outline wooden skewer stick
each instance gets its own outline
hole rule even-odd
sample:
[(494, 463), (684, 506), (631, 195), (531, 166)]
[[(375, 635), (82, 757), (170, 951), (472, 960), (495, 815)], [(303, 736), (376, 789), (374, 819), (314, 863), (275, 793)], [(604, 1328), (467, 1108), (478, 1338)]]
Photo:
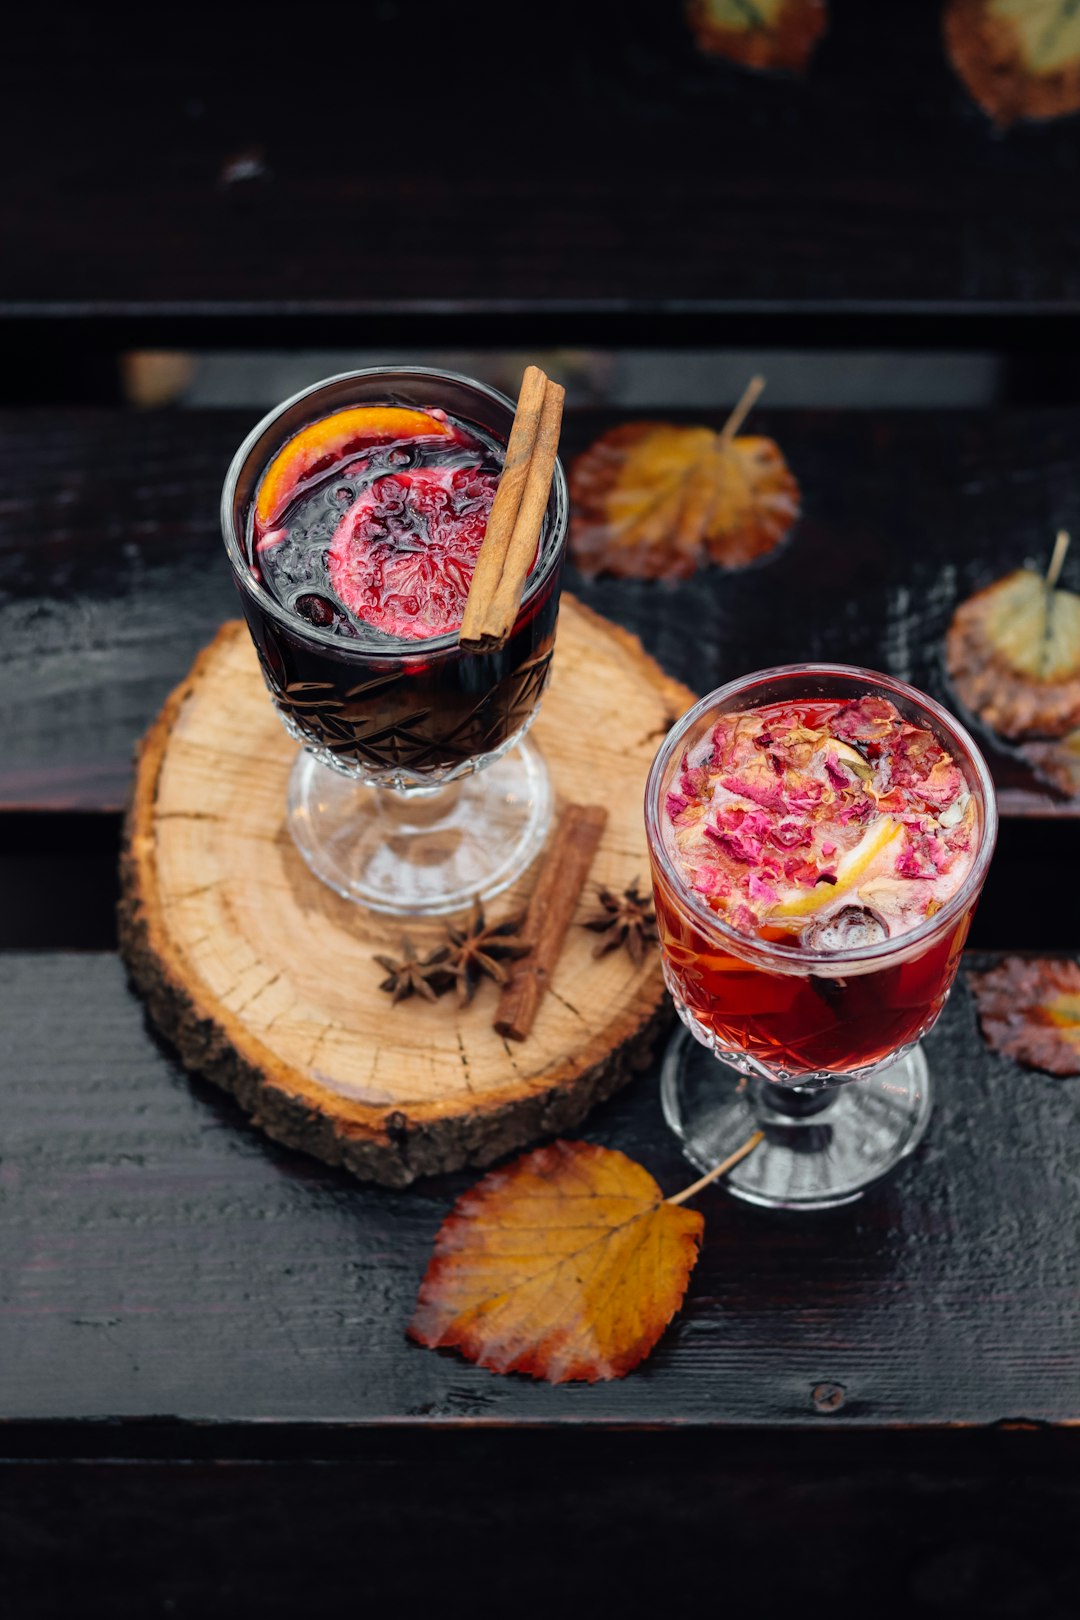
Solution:
[(473, 575), (460, 633), (460, 642), (467, 647), (479, 647), (483, 640), (483, 618), (499, 584), (534, 452), (548, 380), (540, 367), (528, 366), (524, 373), (502, 472)]
[(562, 386), (548, 379), (533, 453), (499, 583), (483, 624), (483, 635), (490, 645), (500, 645), (509, 634), (516, 620), (526, 580), (535, 556), (548, 503), (557, 455), (565, 394)]
[(706, 1186), (728, 1172), (751, 1153), (764, 1138), (764, 1131), (758, 1130), (744, 1143), (722, 1162), (681, 1192), (664, 1201), (669, 1204), (678, 1205), (683, 1203), (694, 1196)]
[(605, 807), (569, 804), (564, 811), (542, 865), (530, 900), (522, 933), (531, 946), (530, 953), (514, 962), (509, 981), (502, 994), (494, 1022), (495, 1030), (506, 1038), (521, 1041), (529, 1035), (558, 959), (560, 949), (608, 818)]
[(1067, 530), (1061, 529), (1057, 534), (1051, 559), (1046, 576), (1047, 591), (1052, 591), (1056, 588), (1062, 569), (1070, 542), (1070, 536)]
[(760, 396), (766, 385), (766, 379), (759, 374), (752, 377), (729, 416), (719, 436), (722, 444), (727, 445), (733, 440)]

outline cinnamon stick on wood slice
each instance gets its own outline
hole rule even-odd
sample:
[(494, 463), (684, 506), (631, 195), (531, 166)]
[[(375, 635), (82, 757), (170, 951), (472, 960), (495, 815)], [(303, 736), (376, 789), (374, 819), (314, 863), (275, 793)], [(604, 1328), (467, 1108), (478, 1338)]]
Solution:
[(524, 377), (503, 471), (472, 580), (459, 639), (462, 646), (475, 651), (490, 651), (504, 643), (512, 630), (540, 536), (556, 460), (565, 391), (537, 368), (529, 367)]
[(473, 575), (460, 633), (460, 643), (467, 647), (478, 647), (482, 640), (482, 623), (486, 608), (497, 588), (517, 516), (536, 441), (548, 378), (540, 368), (529, 365), (524, 373), (503, 467)]
[(564, 811), (545, 857), (529, 903), (522, 934), (531, 944), (530, 953), (514, 962), (510, 979), (501, 996), (494, 1023), (495, 1030), (504, 1037), (520, 1041), (528, 1036), (556, 965), (565, 936), (608, 818), (604, 807), (569, 804)]

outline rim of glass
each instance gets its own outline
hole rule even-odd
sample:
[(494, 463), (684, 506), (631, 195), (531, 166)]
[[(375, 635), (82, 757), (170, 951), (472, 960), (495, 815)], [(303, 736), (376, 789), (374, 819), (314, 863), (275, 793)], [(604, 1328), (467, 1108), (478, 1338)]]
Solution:
[[(236, 487), (241, 473), (258, 442), (279, 417), (308, 398), (336, 384), (370, 378), (418, 377), (463, 384), (509, 410), (511, 421), (517, 406), (507, 395), (485, 383), (463, 374), (437, 368), (411, 365), (367, 367), (325, 377), (293, 394), (266, 413), (250, 430), (231, 459), (222, 488), (220, 508), (221, 533), (232, 570), (241, 588), (249, 593), (269, 615), (292, 634), (346, 656), (399, 659), (405, 656), (416, 656), (422, 646), (424, 656), (458, 647), (458, 631), (421, 641), (389, 637), (386, 645), (355, 646), (332, 632), (303, 622), (284, 607), (252, 574), (244, 552), (243, 539), (236, 534), (233, 513)], [(547, 580), (563, 548), (569, 513), (568, 491), (562, 463), (557, 456), (552, 482), (555, 509), (538, 565), (527, 580), (518, 615)]]
[[(965, 727), (935, 700), (909, 684), (882, 672), (845, 664), (805, 663), (770, 667), (733, 680), (703, 697), (672, 726), (656, 755), (647, 780), (645, 794), (645, 821), (650, 850), (681, 904), (708, 925), (709, 929), (734, 947), (733, 954), (746, 958), (747, 953), (764, 961), (794, 965), (823, 964), (850, 966), (878, 962), (903, 952), (944, 932), (976, 899), (995, 846), (998, 823), (996, 798), (992, 779), (984, 757)], [(794, 678), (800, 676), (836, 676), (882, 687), (899, 695), (934, 719), (972, 762), (982, 798), (982, 836), (970, 871), (958, 890), (935, 915), (908, 932), (867, 947), (832, 951), (818, 951), (764, 940), (740, 933), (686, 885), (665, 848), (661, 822), (660, 789), (670, 760), (688, 731), (713, 708), (755, 685), (779, 678)]]

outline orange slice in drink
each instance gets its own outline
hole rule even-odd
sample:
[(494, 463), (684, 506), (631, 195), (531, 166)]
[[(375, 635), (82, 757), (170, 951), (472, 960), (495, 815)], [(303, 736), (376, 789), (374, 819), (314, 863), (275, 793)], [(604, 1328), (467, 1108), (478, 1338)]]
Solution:
[(893, 844), (900, 853), (904, 827), (887, 816), (868, 829), (858, 844), (848, 851), (837, 864), (835, 884), (825, 890), (817, 889), (790, 893), (771, 908), (769, 917), (789, 917), (804, 916), (831, 904), (842, 895), (853, 890), (874, 862)]
[(401, 407), (378, 406), (349, 408), (310, 423), (284, 445), (268, 466), (259, 488), (256, 504), (256, 521), (262, 530), (275, 523), (288, 499), (300, 482), (331, 465), (347, 453), (364, 445), (424, 437), (453, 435), (450, 424), (422, 411)]

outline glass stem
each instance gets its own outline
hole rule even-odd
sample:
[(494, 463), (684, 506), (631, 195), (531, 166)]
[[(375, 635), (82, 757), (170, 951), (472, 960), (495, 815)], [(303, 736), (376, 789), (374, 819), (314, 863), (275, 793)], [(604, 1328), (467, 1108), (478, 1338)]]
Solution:
[(376, 810), (388, 836), (423, 832), (442, 822), (457, 806), (462, 790), (461, 778), (453, 781), (426, 788), (399, 789), (385, 786), (361, 787), (358, 791), (374, 794)]
[(826, 1088), (782, 1084), (772, 1081), (759, 1080), (755, 1083), (757, 1090), (757, 1101), (763, 1108), (790, 1118), (807, 1118), (828, 1109), (832, 1100), (832, 1093)]

